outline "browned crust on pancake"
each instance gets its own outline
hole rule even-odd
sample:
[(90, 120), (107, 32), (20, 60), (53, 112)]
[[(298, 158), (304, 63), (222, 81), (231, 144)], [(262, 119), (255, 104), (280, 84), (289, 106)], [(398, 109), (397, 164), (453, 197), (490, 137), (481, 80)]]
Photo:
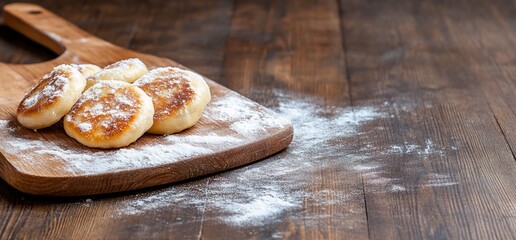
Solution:
[[(153, 81), (139, 86), (145, 93), (151, 96), (155, 110), (154, 117), (154, 121), (170, 117), (172, 117), (177, 115), (180, 109), (189, 104), (195, 98), (195, 93), (188, 80), (184, 79), (183, 76), (158, 76)], [(171, 94), (165, 94), (171, 92)]]
[[(96, 99), (90, 99), (84, 100), (74, 106), (70, 114), (70, 118), (66, 120), (71, 128), (85, 138), (95, 141), (103, 141), (117, 137), (125, 133), (130, 126), (136, 121), (138, 111), (141, 107), (142, 103), (137, 92), (132, 89), (126, 87), (117, 89), (114, 93), (110, 93), (100, 96)], [(91, 130), (83, 131), (76, 122), (86, 122), (91, 124)], [(101, 103), (103, 110), (98, 113), (92, 114), (88, 110), (94, 108), (94, 106)], [(124, 104), (115, 95), (122, 95), (132, 101), (132, 104)], [(110, 113), (111, 110), (122, 114), (123, 116), (115, 114)]]
[[(73, 73), (62, 69), (56, 69), (48, 74), (44, 76), (37, 86), (32, 89), (24, 98), (20, 103), (17, 110), (17, 114), (33, 114), (42, 111), (50, 106), (59, 102), (61, 98), (60, 93), (62, 93), (64, 88), (65, 84), (57, 84), (57, 77), (61, 76), (69, 79)], [(36, 103), (26, 108), (23, 103), (24, 103), (26, 99), (43, 90), (46, 86), (52, 84), (54, 88), (54, 93), (50, 96), (41, 95), (38, 99)]]

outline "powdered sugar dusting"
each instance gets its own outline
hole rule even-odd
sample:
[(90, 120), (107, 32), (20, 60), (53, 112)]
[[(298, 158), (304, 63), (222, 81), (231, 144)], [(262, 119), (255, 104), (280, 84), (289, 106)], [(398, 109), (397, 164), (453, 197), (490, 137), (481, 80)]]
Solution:
[[(56, 67), (49, 73), (44, 76), (40, 81), (29, 93), (22, 101), (21, 104), (24, 108), (29, 108), (33, 106), (38, 102), (43, 101), (53, 101), (60, 96), (61, 96), (67, 86), (70, 84), (70, 80), (63, 74), (70, 71), (70, 65), (64, 65), (64, 64)], [(41, 89), (40, 85), (44, 85)]]
[(156, 68), (150, 71), (146, 74), (141, 77), (136, 81), (135, 82), (136, 85), (140, 85), (147, 84), (153, 82), (156, 78), (157, 77), (162, 76), (167, 78), (168, 79), (176, 79), (176, 81), (184, 80), (189, 81), (190, 81), (190, 76), (187, 71), (180, 68), (172, 67), (159, 67), (161, 68)]
[[(187, 139), (182, 140), (178, 136), (176, 140), (169, 141), (174, 145), (165, 145), (161, 144), (153, 145), (148, 145), (131, 148), (125, 148), (107, 151), (91, 149), (71, 149), (67, 146), (41, 138), (21, 138), (17, 139), (10, 136), (11, 140), (0, 146), (2, 153), (21, 156), (25, 155), (29, 152), (47, 157), (45, 158), (50, 162), (55, 161), (61, 163), (63, 170), (76, 174), (96, 174), (138, 168), (150, 167), (182, 160), (183, 159), (204, 154), (211, 154), (213, 150), (199, 144), (187, 142)], [(13, 135), (23, 129), (16, 129), (8, 128), (7, 133)], [(217, 147), (227, 143), (223, 141), (211, 143), (211, 147)], [(0, 123), (0, 127), (8, 126), (13, 123), (3, 120)], [(36, 165), (41, 164), (36, 159), (34, 163)]]
[[(254, 137), (261, 134), (266, 133), (268, 128), (282, 128), (290, 124), (290, 122), (284, 118), (276, 117), (268, 112), (260, 111), (256, 111), (257, 106), (248, 101), (242, 101), (242, 97), (235, 93), (229, 93), (223, 98), (215, 102), (211, 103), (210, 107), (206, 109), (206, 116), (215, 122), (228, 122), (231, 130), (240, 135), (248, 137)], [(238, 103), (238, 107), (234, 105)]]
[(435, 187), (447, 186), (451, 186), (459, 184), (458, 182), (454, 180), (452, 176), (447, 174), (437, 174), (433, 173), (435, 174), (428, 174), (424, 180), (424, 186)]
[(65, 117), (65, 122), (71, 122), (76, 125), (81, 132), (87, 132), (93, 129), (94, 123), (95, 120), (104, 129), (109, 129), (110, 126), (116, 126), (116, 122), (126, 122), (140, 110), (140, 101), (135, 98), (139, 96), (133, 93), (131, 87), (135, 87), (127, 83), (119, 81), (101, 81), (85, 91), (69, 113)]
[(79, 131), (85, 132), (90, 131), (92, 128), (92, 124), (87, 122), (83, 122), (77, 125), (77, 127), (81, 130)]
[[(0, 150), (4, 153), (20, 156), (26, 155), (29, 152), (40, 155), (47, 156), (48, 161), (57, 161), (61, 162), (64, 170), (76, 174), (94, 174), (121, 171), (119, 170), (150, 167), (170, 163), (184, 159), (206, 154), (210, 154), (220, 147), (241, 143), (242, 139), (234, 137), (219, 136), (212, 133), (204, 135), (178, 135), (162, 136), (164, 144), (150, 145), (144, 145), (135, 147), (112, 150), (78, 149), (71, 149), (67, 146), (39, 137), (35, 138), (12, 138), (20, 133), (19, 132), (25, 130), (10, 121), (2, 120), (0, 123), (0, 127), (6, 130), (0, 134), (9, 134), (12, 140), (0, 145)], [(85, 130), (92, 126), (84, 122), (80, 127)]]
[[(125, 208), (124, 215), (137, 215), (149, 210), (153, 210), (157, 205), (163, 205), (168, 206), (180, 204), (184, 205), (201, 204), (200, 202), (194, 202), (189, 194), (190, 194), (196, 191), (196, 189), (189, 188), (187, 189), (179, 187), (175, 189), (170, 190), (172, 191), (160, 192), (152, 196), (140, 197), (133, 201), (125, 203), (123, 207)], [(121, 215), (123, 213), (118, 213)]]
[(100, 71), (102, 69), (96, 65), (92, 64), (70, 64), (71, 66), (80, 72), (83, 76), (83, 77), (87, 78), (92, 75)]
[[(13, 140), (0, 145), (0, 151), (13, 155), (22, 156), (29, 152), (46, 156), (47, 161), (59, 161), (63, 169), (71, 174), (97, 174), (120, 171), (130, 169), (152, 167), (174, 162), (189, 158), (213, 153), (222, 148), (238, 147), (242, 144), (247, 144), (244, 140), (251, 137), (245, 133), (258, 129), (263, 132), (274, 130), (289, 124), (288, 120), (282, 119), (266, 110), (255, 111), (257, 107), (252, 103), (240, 101), (239, 96), (235, 94), (230, 94), (222, 98), (214, 99), (203, 115), (207, 119), (226, 119), (229, 125), (236, 123), (246, 124), (251, 123), (244, 132), (237, 132), (231, 135), (219, 135), (220, 126), (214, 125), (202, 134), (178, 134), (166, 136), (159, 136), (162, 140), (161, 144), (153, 145), (137, 145), (115, 150), (100, 150), (84, 148), (79, 149), (66, 146), (54, 141), (49, 141), (36, 135), (29, 138), (19, 137), (19, 132), (24, 130), (14, 122), (4, 120), (0, 122), (1, 127), (7, 127), (5, 131), (0, 133), (0, 138), (8, 137)], [(109, 84), (112, 89), (121, 88), (128, 83), (116, 81), (101, 81), (100, 83), (87, 90), (78, 102), (77, 106), (89, 99), (95, 99), (106, 90), (102, 86)], [(86, 115), (108, 115), (114, 118), (124, 118), (125, 113), (116, 109), (108, 109), (101, 104), (94, 104), (86, 110)], [(65, 121), (75, 121), (80, 131), (85, 132), (92, 130), (92, 124), (84, 119), (78, 118), (72, 118), (70, 113), (65, 117)], [(133, 100), (125, 97), (125, 93), (117, 98), (117, 106), (134, 105)], [(228, 109), (242, 114), (234, 114), (230, 117), (226, 117)], [(120, 94), (115, 91), (111, 94)]]
[[(280, 115), (292, 120), (295, 131), (294, 140), (286, 150), (263, 161), (225, 173), (210, 177), (207, 188), (190, 187), (186, 184), (180, 184), (156, 191), (147, 192), (121, 202), (117, 207), (116, 217), (144, 214), (150, 211), (165, 211), (171, 208), (181, 208), (196, 209), (200, 212), (210, 212), (216, 219), (207, 218), (203, 221), (216, 221), (235, 226), (261, 226), (273, 223), (280, 218), (317, 224), (328, 221), (333, 215), (318, 214), (316, 219), (306, 214), (303, 210), (306, 206), (314, 206), (323, 208), (340, 208), (342, 215), (363, 214), (352, 209), (342, 210), (350, 199), (362, 198), (364, 189), (369, 194), (401, 194), (421, 188), (441, 188), (454, 187), (460, 184), (460, 180), (448, 173), (430, 171), (426, 167), (431, 161), (445, 157), (451, 152), (457, 151), (461, 146), (445, 146), (429, 136), (421, 141), (405, 136), (399, 139), (377, 139), (385, 136), (385, 125), (399, 117), (394, 113), (401, 115), (413, 110), (413, 106), (401, 106), (388, 103), (381, 106), (366, 106), (349, 107), (327, 106), (312, 99), (293, 99), (278, 92), (279, 104), (273, 107)], [(172, 135), (165, 138), (170, 141), (207, 149), (217, 143), (235, 145), (249, 136), (260, 136), (268, 127), (288, 125), (287, 121), (252, 111), (255, 106), (246, 102), (237, 105), (241, 97), (235, 94), (228, 94), (222, 99), (215, 99), (206, 110), (204, 117), (209, 122), (228, 122), (230, 127), (237, 135), (231, 139), (218, 135), (214, 132), (208, 135), (200, 135), (185, 137)], [(325, 186), (322, 182), (337, 182), (345, 187)], [(343, 216), (341, 224), (352, 224), (347, 221)], [(392, 167), (394, 163), (401, 169), (393, 171)], [(339, 175), (339, 180), (326, 178)], [(319, 174), (323, 172), (336, 174)]]
[(209, 96), (209, 90), (205, 84), (197, 85), (193, 82), (198, 79), (203, 79), (198, 74), (194, 81), (194, 76), (192, 72), (178, 68), (170, 67), (161, 67), (152, 70), (134, 82), (134, 85), (138, 86), (152, 98), (155, 110), (154, 117), (156, 119), (165, 119), (170, 117), (170, 115), (175, 113), (180, 115), (188, 112), (191, 106), (204, 107), (208, 102), (208, 98), (204, 101), (202, 101), (204, 93)]
[[(205, 192), (201, 193), (199, 189), (186, 188), (182, 185), (173, 186), (155, 193), (140, 196), (135, 200), (128, 200), (119, 207), (118, 214), (123, 216), (143, 213), (172, 206), (176, 208), (196, 208), (201, 212), (210, 211), (217, 219), (205, 219), (204, 221), (214, 220), (236, 226), (260, 226), (272, 223), (281, 218), (308, 223), (313, 222), (314, 226), (330, 219), (332, 215), (319, 214), (316, 219), (307, 217), (302, 210), (306, 205), (334, 208), (342, 207), (351, 199), (363, 197), (362, 182), (368, 194), (400, 194), (421, 187), (452, 187), (460, 183), (454, 177), (445, 173), (423, 172), (423, 163), (441, 158), (450, 151), (456, 151), (458, 146), (441, 146), (431, 138), (418, 142), (407, 139), (398, 143), (384, 145), (377, 139), (384, 129), (381, 123), (395, 117), (387, 113), (388, 109), (370, 106), (356, 107), (330, 107), (332, 115), (328, 116), (324, 109), (313, 102), (293, 99), (280, 95), (281, 100), (275, 110), (281, 115), (293, 121), (295, 132), (293, 142), (285, 151), (266, 160), (223, 174), (211, 177)], [(218, 114), (212, 117), (218, 121), (233, 121), (232, 129), (236, 132), (246, 132), (238, 127), (240, 121), (252, 122), (253, 116), (249, 116), (243, 120), (234, 120), (238, 114), (247, 115), (231, 108), (231, 101), (216, 104), (218, 108), (211, 112), (222, 111), (228, 114)], [(321, 171), (338, 172), (342, 182), (355, 181), (358, 174), (359, 182), (349, 185), (358, 184), (357, 188), (328, 188), (316, 184), (324, 181), (330, 174), (320, 175)], [(398, 161), (405, 158), (402, 173), (408, 172), (419, 177), (420, 181), (409, 179), (402, 175), (394, 175), (389, 161)], [(260, 134), (261, 128), (255, 128), (248, 134)], [(340, 214), (360, 214), (351, 209)], [(399, 107), (400, 114), (413, 108)], [(170, 201), (179, 194), (183, 196), (177, 201)], [(358, 136), (363, 140), (357, 143)]]
[[(252, 116), (243, 121), (241, 121), (235, 122), (230, 125), (230, 129), (238, 133), (240, 133), (244, 135), (250, 135), (257, 134), (261, 132), (266, 132), (266, 128), (261, 126), (260, 124), (256, 122), (261, 120), (256, 116)], [(249, 125), (254, 126), (259, 126), (250, 128)]]
[(105, 67), (103, 70), (114, 69), (123, 70), (127, 70), (133, 68), (137, 68), (134, 66), (145, 66), (143, 62), (140, 59), (136, 58), (131, 58), (122, 60), (116, 62)]
[(281, 213), (287, 209), (293, 208), (297, 207), (297, 204), (288, 201), (285, 196), (280, 195), (280, 193), (272, 191), (270, 191), (265, 194), (260, 196), (257, 196), (249, 202), (245, 202), (241, 203), (237, 202), (232, 202), (228, 205), (220, 206), (219, 207), (227, 208), (231, 213), (227, 221), (238, 225), (242, 225), (261, 223), (271, 217)]
[(171, 135), (164, 137), (168, 142), (176, 144), (177, 143), (185, 143), (206, 144), (210, 144), (208, 145), (223, 143), (235, 143), (242, 142), (242, 139), (237, 138), (232, 136), (219, 136), (212, 133), (213, 134), (201, 135), (187, 135), (181, 136), (175, 135)]
[[(22, 106), (27, 108), (32, 106), (38, 102), (42, 97), (43, 99), (43, 92), (38, 92), (31, 95), (27, 98), (25, 98), (22, 102)], [(46, 86), (43, 90), (45, 90)], [(50, 89), (49, 87), (48, 89)]]
[(97, 81), (102, 80), (116, 80), (130, 82), (134, 82), (138, 78), (148, 71), (146, 66), (140, 59), (136, 58), (130, 58), (113, 63), (96, 72), (92, 74), (86, 79), (89, 85), (94, 85)]

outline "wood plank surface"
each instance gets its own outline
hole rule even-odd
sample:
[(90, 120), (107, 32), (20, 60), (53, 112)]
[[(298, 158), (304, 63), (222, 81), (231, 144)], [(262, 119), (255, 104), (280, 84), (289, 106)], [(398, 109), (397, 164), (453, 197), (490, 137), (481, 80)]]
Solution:
[[(19, 193), (2, 181), (0, 187), (0, 238), (83, 238), (267, 239), (516, 239), (516, 183), (515, 75), (516, 32), (514, 28), (515, 4), (512, 0), (436, 1), (411, 1), (407, 0), (369, 1), (351, 0), (319, 1), (73, 1), (63, 4), (56, 1), (44, 0), (38, 3), (91, 33), (126, 48), (173, 59), (291, 119), (295, 129), (294, 141), (288, 149), (260, 162), (238, 169), (188, 182), (127, 193), (84, 198), (40, 198)], [(5, 62), (32, 63), (53, 59), (55, 54), (0, 25), (0, 60)]]
[[(343, 0), (341, 6), (348, 68), (353, 100), (356, 105), (365, 105), (386, 103), (393, 118), (386, 119), (385, 130), (364, 136), (361, 141), (370, 142), (377, 148), (392, 149), (392, 145), (398, 143), (400, 154), (381, 159), (383, 167), (375, 169), (381, 177), (389, 179), (407, 191), (378, 196), (374, 184), (365, 184), (370, 237), (374, 239), (436, 239), (510, 239), (515, 237), (514, 232), (516, 221), (507, 214), (514, 211), (516, 194), (514, 157), (502, 130), (510, 132), (508, 118), (515, 117), (508, 104), (494, 106), (505, 110), (493, 113), (491, 104), (507, 101), (514, 102), (514, 90), (506, 89), (507, 94), (495, 95), (486, 86), (506, 83), (513, 80), (500, 78), (495, 68), (486, 75), (479, 72), (489, 70), (494, 65), (503, 67), (504, 63), (490, 58), (501, 50), (515, 45), (505, 39), (509, 31), (493, 31), (490, 22), (474, 21), (476, 17), (487, 14), (481, 5), (472, 8), (469, 2), (443, 2), (391, 1), (373, 2)], [(461, 25), (471, 18), (476, 25), (475, 29), (468, 29)], [(484, 39), (477, 33), (490, 34), (490, 39)], [(425, 151), (411, 151), (414, 145), (420, 147)], [(501, 116), (506, 121), (497, 121)], [(496, 5), (487, 4), (486, 8)]]
[[(225, 46), (223, 72), (220, 83), (272, 108), (278, 109), (286, 102), (309, 104), (319, 107), (331, 106), (337, 108), (349, 107), (348, 84), (346, 80), (345, 62), (338, 16), (338, 4), (334, 1), (245, 1), (235, 1), (231, 22), (231, 29)], [(342, 198), (343, 193), (362, 192), (362, 183), (359, 173), (334, 163), (335, 159), (325, 159), (328, 153), (312, 153), (304, 159), (292, 159), (293, 153), (285, 153), (267, 160), (254, 167), (256, 171), (265, 170), (279, 160), (285, 162), (276, 164), (291, 168), (298, 167), (289, 162), (296, 161), (319, 165), (306, 171), (275, 174), (274, 176), (253, 177), (254, 183), (243, 184), (252, 188), (266, 187), (283, 189), (288, 196), (302, 193), (305, 197), (303, 204), (292, 216), (284, 216), (285, 221), (272, 222), (261, 225), (247, 224), (238, 228), (216, 219), (220, 214), (224, 214), (217, 205), (208, 200), (203, 227), (203, 236), (222, 236), (227, 232), (232, 232), (231, 236), (237, 239), (243, 239), (251, 235), (258, 238), (284, 237), (296, 239), (304, 238), (313, 239), (367, 239), (367, 225), (362, 194), (354, 194), (343, 204), (321, 204), (322, 200)], [(210, 178), (215, 184), (208, 185), (208, 190), (217, 189), (218, 182), (238, 182), (238, 178), (233, 172)], [(305, 133), (299, 132), (298, 142), (293, 145), (292, 150), (307, 148)], [(349, 140), (340, 140), (322, 151), (331, 150), (338, 154), (337, 146), (350, 144)], [(301, 102), (296, 97), (284, 96), (281, 92), (292, 92), (300, 98), (307, 98)], [(294, 120), (298, 127), (305, 121), (314, 121), (307, 117)], [(317, 141), (330, 139), (315, 137)], [(314, 87), (314, 78), (320, 83)], [(275, 185), (275, 181), (286, 182)], [(242, 196), (235, 195), (237, 200)]]

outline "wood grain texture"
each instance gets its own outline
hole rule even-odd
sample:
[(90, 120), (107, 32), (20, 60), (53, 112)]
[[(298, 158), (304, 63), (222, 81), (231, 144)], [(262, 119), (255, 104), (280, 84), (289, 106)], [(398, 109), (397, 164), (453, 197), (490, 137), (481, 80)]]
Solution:
[[(516, 165), (514, 157), (514, 52), (515, 32), (513, 26), (515, 13), (514, 0), (432, 1), (391, 0), (387, 1), (260, 1), (220, 0), (214, 1), (104, 0), (59, 2), (50, 0), (40, 0), (40, 4), (90, 33), (124, 48), (173, 59), (291, 119), (296, 130), (293, 142), (286, 150), (248, 166), (199, 179), (137, 191), (84, 198), (42, 198), (22, 194), (0, 181), (0, 238), (93, 239), (105, 238), (206, 239), (455, 239), (514, 239), (516, 235), (514, 188)], [(16, 63), (35, 63), (56, 58), (54, 54), (4, 26), (0, 31), (0, 61)]]
[[(393, 107), (388, 110), (395, 118), (388, 119), (383, 124), (387, 128), (379, 135), (366, 135), (360, 138), (362, 142), (372, 142), (379, 147), (387, 149), (394, 142), (401, 142), (403, 154), (399, 157), (382, 159), (383, 163), (399, 170), (379, 172), (383, 178), (396, 179), (411, 191), (378, 196), (375, 186), (365, 185), (368, 217), (371, 239), (408, 239), (510, 239), (515, 237), (514, 232), (515, 221), (506, 214), (514, 210), (515, 188), (514, 182), (516, 175), (514, 157), (499, 124), (507, 132), (507, 119), (515, 116), (506, 101), (511, 102), (515, 101), (513, 87), (506, 89), (504, 94), (494, 96), (492, 91), (486, 87), (515, 81), (501, 78), (495, 69), (484, 72), (493, 65), (503, 67), (504, 63), (490, 57), (498, 56), (497, 51), (515, 45), (505, 40), (508, 31), (494, 31), (490, 22), (475, 21), (475, 30), (464, 28), (462, 19), (474, 19), (481, 14), (486, 14), (483, 7), (477, 6), (464, 13), (471, 5), (466, 2), (456, 2), (452, 4), (441, 2), (392, 1), (372, 2), (342, 0), (342, 5), (346, 52), (353, 100), (356, 105), (380, 104), (385, 101), (390, 106), (402, 106), (401, 110)], [(427, 149), (438, 148), (441, 152), (427, 155), (423, 152), (415, 156), (410, 151), (409, 142), (418, 142)], [(451, 184), (448, 188), (430, 187), (440, 184)], [(493, 103), (498, 110), (499, 115), (492, 112)], [(490, 39), (483, 38), (489, 31)], [(502, 58), (515, 58), (501, 54)], [(499, 116), (505, 120), (498, 121)]]
[[(119, 151), (95, 150), (81, 146), (67, 136), (61, 127), (54, 127), (36, 132), (23, 128), (13, 119), (16, 103), (36, 80), (54, 67), (62, 63), (90, 63), (104, 66), (117, 61), (133, 57), (139, 58), (151, 68), (163, 66), (181, 66), (170, 60), (129, 51), (101, 40), (81, 30), (38, 5), (15, 3), (4, 6), (4, 18), (6, 24), (60, 55), (56, 60), (30, 65), (0, 65), (2, 72), (7, 72), (2, 77), (8, 86), (8, 81), (25, 82), (26, 86), (15, 85), (18, 89), (7, 88), (1, 94), (2, 98), (3, 119), (9, 121), (1, 135), (5, 141), (0, 146), (3, 155), (0, 174), (4, 180), (22, 192), (39, 195), (64, 196), (77, 196), (126, 191), (180, 181), (244, 165), (277, 152), (286, 147), (292, 139), (292, 124), (264, 128), (262, 133), (253, 137), (251, 133), (240, 133), (230, 129), (231, 122), (217, 122), (217, 116), (211, 116), (209, 112), (217, 111), (218, 102), (230, 99), (232, 107), (239, 111), (246, 111), (238, 107), (241, 101), (249, 108), (258, 113), (259, 121), (265, 121), (265, 116), (273, 113), (217, 84), (208, 80), (213, 98), (204, 117), (195, 126), (174, 136), (184, 137), (217, 134), (226, 138), (240, 138), (240, 141), (222, 145), (201, 154), (194, 152), (184, 156), (178, 155), (167, 160), (154, 159), (167, 157), (167, 155), (155, 156), (154, 151), (147, 151), (148, 155), (143, 158), (135, 155), (137, 151), (146, 151), (147, 146), (156, 146), (173, 151), (185, 151), (180, 143), (175, 144), (166, 140), (167, 136), (146, 135), (130, 146)], [(122, 166), (111, 169), (90, 172), (82, 169), (74, 170), (67, 170), (67, 165), (88, 164), (86, 159), (81, 159), (82, 154), (103, 158), (109, 161), (122, 161)], [(123, 162), (132, 163), (131, 158), (152, 162), (158, 160), (159, 163), (146, 166), (136, 165), (123, 166)], [(15, 146), (26, 142), (29, 146), (13, 152)], [(91, 170), (102, 168), (102, 162), (92, 164)], [(134, 151), (133, 156), (126, 157), (118, 152)], [(30, 147), (31, 143), (45, 145), (44, 141), (49, 141), (48, 146)], [(58, 147), (49, 154), (39, 152), (53, 147)]]
[[(281, 91), (293, 91), (302, 96), (320, 96), (326, 100), (326, 104), (341, 107), (349, 106), (348, 86), (344, 67), (345, 63), (338, 14), (338, 4), (334, 1), (236, 1), (231, 21), (231, 29), (227, 41), (222, 76), (220, 82), (226, 86), (272, 107), (278, 107), (281, 103)], [(300, 212), (308, 219), (313, 218), (309, 224), (297, 221), (288, 221), (272, 222), (257, 230), (256, 226), (242, 227), (235, 231), (233, 227), (214, 220), (219, 213), (216, 206), (208, 204), (206, 208), (206, 220), (203, 224), (203, 236), (218, 236), (231, 230), (235, 239), (245, 239), (251, 232), (254, 238), (269, 238), (278, 232), (288, 234), (279, 236), (297, 239), (305, 238), (312, 239), (367, 239), (367, 225), (362, 195), (358, 194), (344, 204), (331, 207), (319, 204), (320, 199), (306, 199)], [(306, 183), (297, 190), (316, 194), (327, 189), (340, 189), (344, 192), (362, 192), (362, 182), (358, 173), (342, 167), (332, 168), (324, 165), (331, 165), (332, 159), (320, 161), (321, 167), (314, 169), (313, 175), (306, 176)], [(287, 181), (301, 173), (292, 173), (275, 181)], [(329, 199), (338, 198), (339, 191), (332, 191), (324, 198)], [(342, 140), (334, 143), (344, 146), (353, 143), (348, 141)], [(314, 87), (314, 78), (320, 83)], [(315, 228), (309, 226), (311, 224), (319, 226)], [(352, 225), (352, 229), (342, 227)], [(345, 175), (346, 181), (340, 180)], [(345, 212), (347, 217), (341, 217)]]

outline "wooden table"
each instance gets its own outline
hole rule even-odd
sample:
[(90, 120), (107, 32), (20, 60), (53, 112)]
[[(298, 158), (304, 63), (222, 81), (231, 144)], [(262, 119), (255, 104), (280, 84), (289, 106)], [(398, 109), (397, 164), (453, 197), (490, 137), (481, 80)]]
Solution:
[[(516, 9), (514, 1), (505, 0), (447, 1), (369, 1), (353, 0), (331, 1), (140, 1), (45, 1), (36, 2), (101, 38), (124, 47), (173, 59), (291, 119), (295, 129), (295, 139), (288, 149), (252, 165), (188, 182), (134, 192), (79, 198), (42, 198), (22, 194), (0, 181), (0, 238), (30, 238), (66, 239), (103, 238), (245, 239), (249, 238), (338, 239), (516, 239), (516, 29)], [(17, 63), (33, 63), (55, 58), (54, 54), (4, 26), (0, 26), (0, 61)]]

